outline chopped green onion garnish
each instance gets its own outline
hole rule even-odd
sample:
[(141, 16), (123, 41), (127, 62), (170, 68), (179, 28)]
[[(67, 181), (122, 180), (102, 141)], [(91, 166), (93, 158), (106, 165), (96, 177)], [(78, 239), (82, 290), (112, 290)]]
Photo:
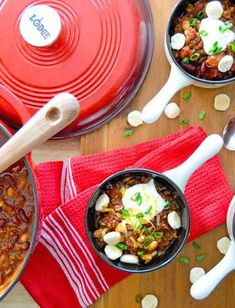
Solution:
[(197, 15), (197, 16), (200, 20), (206, 17), (206, 14), (204, 10), (200, 11)]
[(194, 54), (190, 56), (190, 60), (193, 61), (195, 61), (199, 59), (201, 55), (199, 54), (201, 53), (198, 52), (194, 53)]
[(142, 226), (143, 225), (139, 222), (141, 221), (137, 221), (135, 227), (135, 231), (137, 231), (141, 230)]
[(142, 296), (140, 295), (136, 295), (135, 300), (138, 304), (141, 304), (142, 298)]
[(206, 114), (206, 112), (205, 111), (201, 111), (199, 114), (199, 119), (202, 120), (205, 118)]
[(145, 228), (144, 234), (146, 235), (150, 235), (152, 233), (153, 229), (151, 226), (150, 228), (146, 229)]
[(125, 129), (124, 133), (124, 137), (128, 137), (133, 135), (134, 134), (134, 130), (132, 129)]
[(232, 52), (235, 53), (235, 42), (233, 42), (231, 46)]
[(132, 196), (131, 199), (131, 200), (135, 202), (140, 206), (142, 203), (142, 197), (140, 193), (141, 192), (138, 192)]
[(144, 253), (144, 251), (142, 250), (138, 250), (137, 253), (137, 255), (142, 256)]
[(182, 63), (187, 64), (190, 62), (190, 58), (189, 57), (185, 57), (182, 59)]
[(189, 25), (192, 27), (196, 27), (198, 23), (198, 20), (195, 18), (190, 18), (189, 21)]
[(128, 248), (125, 244), (120, 242), (121, 243), (116, 244), (116, 247), (121, 250), (127, 250)]
[(208, 35), (208, 32), (204, 30), (200, 30), (199, 33), (200, 35), (204, 37)]
[(145, 239), (144, 243), (144, 247), (147, 248), (148, 248), (149, 245), (153, 242), (154, 238), (153, 236), (149, 236)]
[(181, 258), (180, 257), (179, 262), (183, 264), (187, 264), (191, 262), (190, 261), (188, 258)]
[(233, 27), (233, 23), (231, 22), (229, 22), (224, 25), (219, 27), (219, 31), (222, 33), (226, 32), (227, 30), (231, 30)]
[(164, 207), (165, 210), (169, 209), (171, 207), (171, 203), (168, 201), (167, 201)]
[(124, 209), (122, 209), (122, 215), (128, 217), (126, 216), (130, 216), (130, 214), (128, 210)]
[(201, 247), (198, 243), (194, 241), (192, 244), (195, 249), (200, 250), (201, 248)]
[(221, 45), (220, 47), (218, 41), (216, 41), (213, 45), (213, 47), (210, 51), (209, 49), (209, 54), (211, 54), (215, 55), (219, 53), (222, 49)]
[(189, 125), (189, 120), (185, 119), (181, 119), (183, 120), (179, 120), (179, 124), (182, 125)]
[(182, 97), (183, 97), (184, 102), (185, 101), (189, 101), (191, 97), (192, 96), (190, 92), (185, 92)]
[(136, 216), (137, 218), (141, 218), (144, 217), (144, 214), (140, 212), (140, 214), (139, 212)]
[(148, 206), (150, 207), (146, 210), (145, 214), (149, 214), (152, 209), (152, 206)]
[(154, 232), (153, 235), (154, 238), (157, 239), (158, 239), (163, 237), (163, 232), (157, 231), (159, 232)]
[(199, 261), (203, 261), (205, 259), (205, 255), (198, 255), (197, 257), (196, 255), (196, 260)]

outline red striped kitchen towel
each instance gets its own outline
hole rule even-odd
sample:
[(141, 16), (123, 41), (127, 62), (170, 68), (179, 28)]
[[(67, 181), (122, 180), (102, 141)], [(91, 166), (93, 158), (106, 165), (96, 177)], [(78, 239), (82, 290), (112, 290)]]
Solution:
[[(125, 149), (70, 159), (64, 162), (57, 162), (42, 164), (37, 167), (37, 172), (40, 182), (43, 200), (42, 204), (45, 218), (42, 225), (40, 241), (21, 279), (24, 285), (41, 307), (51, 308), (68, 307), (87, 307), (113, 286), (128, 275), (112, 268), (102, 261), (94, 252), (88, 241), (84, 225), (84, 215), (87, 204), (98, 183), (113, 173), (129, 167), (143, 167), (161, 172), (177, 166), (190, 156), (206, 136), (201, 127), (194, 127), (168, 137), (157, 139)], [(192, 218), (191, 239), (199, 236), (225, 221), (226, 213), (229, 203), (232, 198), (232, 192), (218, 158), (217, 155), (196, 171), (187, 185), (185, 194), (189, 204)]]

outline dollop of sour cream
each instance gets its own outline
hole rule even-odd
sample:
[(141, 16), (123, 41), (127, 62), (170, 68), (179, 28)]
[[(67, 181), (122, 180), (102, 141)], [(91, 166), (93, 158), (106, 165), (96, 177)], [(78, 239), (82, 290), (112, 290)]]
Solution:
[(235, 39), (235, 33), (229, 29), (223, 32), (219, 29), (223, 29), (226, 25), (223, 21), (216, 19), (206, 18), (201, 21), (199, 32), (203, 42), (205, 52), (209, 55), (214, 55), (213, 51), (216, 44), (219, 49), (219, 51), (221, 51), (225, 50), (228, 44), (232, 43)]
[(147, 223), (156, 216), (165, 208), (166, 202), (157, 191), (153, 179), (149, 183), (141, 184), (137, 184), (129, 188), (122, 192), (122, 200), (125, 210), (127, 210), (129, 215), (125, 217), (125, 222), (135, 227), (138, 220), (140, 219), (142, 224)]

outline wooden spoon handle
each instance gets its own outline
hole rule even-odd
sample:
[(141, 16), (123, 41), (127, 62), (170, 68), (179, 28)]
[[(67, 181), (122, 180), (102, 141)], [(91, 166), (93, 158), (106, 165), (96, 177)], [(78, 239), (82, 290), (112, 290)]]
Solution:
[(20, 159), (33, 149), (34, 147), (39, 145), (47, 140), (64, 128), (74, 120), (78, 117), (79, 111), (79, 104), (76, 98), (72, 95), (68, 93), (61, 93), (56, 96), (52, 99), (30, 119), (27, 123), (0, 148), (0, 172), (2, 172), (14, 163)]

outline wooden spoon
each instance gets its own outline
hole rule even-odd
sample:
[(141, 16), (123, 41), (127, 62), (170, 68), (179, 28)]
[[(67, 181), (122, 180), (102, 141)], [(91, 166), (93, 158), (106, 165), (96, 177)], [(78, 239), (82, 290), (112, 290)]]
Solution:
[(72, 95), (68, 93), (60, 93), (52, 99), (41, 109), (15, 134), (0, 148), (0, 173), (5, 170), (14, 163), (23, 157), (34, 148), (47, 140), (63, 129), (79, 116), (79, 104), (76, 98)]

